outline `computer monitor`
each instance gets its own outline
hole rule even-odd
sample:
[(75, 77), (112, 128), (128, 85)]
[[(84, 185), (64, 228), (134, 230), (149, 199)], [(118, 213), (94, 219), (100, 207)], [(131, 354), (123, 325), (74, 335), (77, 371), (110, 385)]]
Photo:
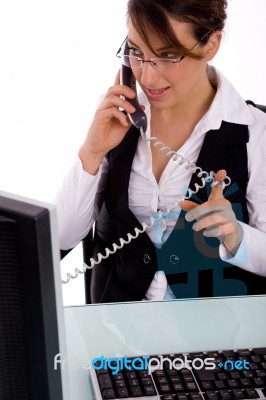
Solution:
[(0, 191), (0, 400), (16, 399), (27, 400), (68, 400), (67, 369), (54, 368), (54, 358), (57, 353), (65, 354), (64, 322), (60, 276), (59, 251), (57, 240), (56, 217), (54, 206), (31, 200)]

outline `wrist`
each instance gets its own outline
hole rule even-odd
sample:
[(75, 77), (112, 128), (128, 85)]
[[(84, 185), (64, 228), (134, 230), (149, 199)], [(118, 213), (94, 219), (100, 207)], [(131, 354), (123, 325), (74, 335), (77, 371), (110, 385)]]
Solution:
[(243, 238), (243, 230), (240, 224), (238, 223), (235, 233), (227, 236), (223, 242), (223, 244), (226, 248), (232, 255), (233, 256), (235, 256), (238, 250)]
[(80, 151), (79, 151), (78, 155), (81, 161), (83, 170), (91, 175), (95, 175), (97, 174), (101, 164), (105, 155), (105, 154), (87, 152), (81, 147)]

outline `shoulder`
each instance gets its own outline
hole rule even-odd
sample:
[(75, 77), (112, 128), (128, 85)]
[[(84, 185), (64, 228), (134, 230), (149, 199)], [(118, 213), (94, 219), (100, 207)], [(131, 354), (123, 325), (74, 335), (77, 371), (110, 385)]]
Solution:
[[(252, 104), (248, 104), (249, 111), (253, 114), (254, 122), (249, 125), (249, 129), (251, 137), (255, 135), (258, 139), (261, 135), (266, 135), (266, 106), (253, 106)], [(265, 111), (261, 111), (263, 107), (265, 107)]]
[(266, 113), (260, 109), (250, 104), (249, 103), (248, 107), (253, 116), (254, 120), (253, 124), (248, 125), (249, 133), (249, 141), (247, 145), (247, 149), (248, 153), (249, 163), (260, 160), (263, 161), (266, 153)]

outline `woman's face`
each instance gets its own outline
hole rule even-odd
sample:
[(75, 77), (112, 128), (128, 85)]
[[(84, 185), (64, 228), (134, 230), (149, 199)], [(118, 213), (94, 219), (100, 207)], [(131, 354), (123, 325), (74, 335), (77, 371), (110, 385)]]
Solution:
[[(180, 63), (176, 64), (177, 68), (165, 71), (154, 68), (150, 63), (144, 63), (142, 67), (133, 69), (133, 73), (140, 86), (147, 96), (151, 104), (152, 108), (161, 109), (175, 108), (182, 104), (189, 103), (191, 99), (195, 100), (195, 96), (199, 96), (206, 87), (207, 76), (206, 69), (206, 61), (185, 57)], [(158, 58), (147, 46), (142, 40), (129, 19), (128, 30), (128, 44), (131, 49), (131, 55), (135, 55), (145, 60), (153, 58)], [(182, 23), (170, 19), (171, 24), (180, 42), (188, 49), (193, 47), (197, 41), (191, 32), (190, 27), (187, 23)], [(179, 59), (182, 55), (175, 57), (159, 49), (166, 45), (158, 39), (155, 34), (150, 34), (151, 45), (157, 54), (161, 54), (162, 59), (167, 57)], [(204, 49), (200, 43), (192, 51), (203, 55)]]

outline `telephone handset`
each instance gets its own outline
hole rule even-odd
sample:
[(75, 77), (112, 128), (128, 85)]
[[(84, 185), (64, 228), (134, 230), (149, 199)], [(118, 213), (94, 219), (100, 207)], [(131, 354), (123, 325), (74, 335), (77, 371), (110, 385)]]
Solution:
[[(133, 125), (137, 127), (138, 129), (142, 128), (144, 132), (147, 130), (147, 118), (145, 112), (141, 108), (136, 95), (134, 99), (125, 98), (131, 105), (135, 107), (136, 111), (134, 113), (128, 114), (128, 116)], [(136, 85), (136, 80), (132, 72), (132, 69), (122, 64), (120, 71), (120, 83), (129, 87), (137, 94)], [(130, 51), (126, 40), (123, 47), (123, 55), (129, 55)]]

